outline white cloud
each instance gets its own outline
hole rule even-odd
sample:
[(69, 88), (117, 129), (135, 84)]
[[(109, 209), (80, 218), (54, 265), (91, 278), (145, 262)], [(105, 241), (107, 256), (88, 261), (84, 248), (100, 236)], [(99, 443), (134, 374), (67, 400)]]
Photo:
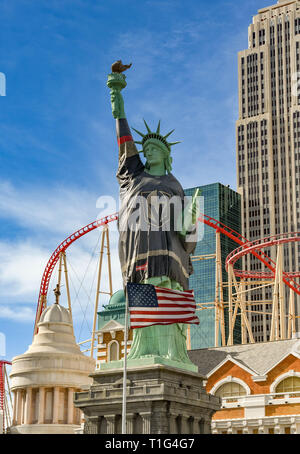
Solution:
[[(0, 241), (0, 318), (13, 319), (15, 314), (16, 320), (26, 322), (30, 319), (34, 322), (41, 279), (46, 265), (55, 248), (69, 235), (79, 228), (95, 220), (100, 209), (96, 207), (96, 197), (85, 191), (61, 187), (36, 190), (29, 188), (18, 189), (9, 182), (1, 182), (0, 187), (0, 216), (21, 227), (26, 227), (26, 234), (22, 233), (21, 237)], [(102, 230), (98, 228), (72, 244), (67, 251), (67, 258), (74, 322), (78, 324), (85, 317), (90, 324), (94, 311), (96, 280), (100, 248), (100, 237)], [(122, 287), (120, 268), (117, 249), (118, 233), (111, 231), (110, 236), (111, 257), (113, 281), (113, 292)], [(108, 291), (108, 273), (107, 258), (105, 253), (104, 257), (101, 284), (101, 291)], [(48, 298), (48, 304), (52, 304), (54, 300), (53, 289), (57, 282), (58, 266), (56, 266), (49, 285)], [(61, 303), (67, 307), (64, 273), (62, 274)], [(108, 302), (108, 296), (101, 295), (99, 302), (99, 308)], [(18, 314), (11, 307), (17, 304), (23, 308)]]
[(14, 221), (20, 226), (29, 228), (35, 231), (40, 230), (65, 234), (70, 233), (96, 219), (99, 211), (96, 207), (96, 201), (101, 194), (92, 194), (84, 189), (72, 188), (67, 188), (61, 185), (57, 185), (53, 187), (33, 187), (27, 186), (15, 188), (9, 181), (2, 181), (0, 184), (0, 217), (4, 218), (8, 218)]
[(34, 291), (38, 294), (38, 289), (43, 267), (46, 265), (49, 255), (48, 251), (32, 243), (32, 241), (26, 240), (25, 242), (11, 243), (0, 242), (0, 288), (1, 300), (8, 298), (20, 302), (25, 301), (33, 297)]
[(0, 305), (0, 319), (2, 318), (18, 322), (32, 323), (34, 321), (35, 315), (35, 311), (30, 307), (15, 306), (14, 308), (8, 306), (2, 305)]

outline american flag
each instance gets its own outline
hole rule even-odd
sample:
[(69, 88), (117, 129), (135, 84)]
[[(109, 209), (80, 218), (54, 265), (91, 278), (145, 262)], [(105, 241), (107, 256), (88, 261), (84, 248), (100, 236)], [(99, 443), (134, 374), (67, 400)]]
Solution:
[(142, 328), (153, 325), (167, 325), (176, 323), (199, 324), (199, 319), (195, 314), (196, 306), (193, 290), (182, 291), (184, 292), (163, 288), (148, 284), (127, 283), (127, 293), (130, 316), (130, 324), (132, 329)]

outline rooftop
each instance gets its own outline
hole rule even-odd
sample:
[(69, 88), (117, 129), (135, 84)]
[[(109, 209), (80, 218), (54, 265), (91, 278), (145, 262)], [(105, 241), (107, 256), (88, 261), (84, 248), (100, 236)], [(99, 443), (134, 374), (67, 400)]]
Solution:
[(199, 373), (206, 376), (230, 355), (232, 358), (253, 371), (258, 375), (263, 375), (274, 366), (282, 359), (290, 353), (298, 353), (300, 356), (300, 339), (292, 339), (286, 340), (253, 344), (237, 345), (226, 347), (221, 347), (193, 350), (189, 351), (189, 357), (199, 368)]

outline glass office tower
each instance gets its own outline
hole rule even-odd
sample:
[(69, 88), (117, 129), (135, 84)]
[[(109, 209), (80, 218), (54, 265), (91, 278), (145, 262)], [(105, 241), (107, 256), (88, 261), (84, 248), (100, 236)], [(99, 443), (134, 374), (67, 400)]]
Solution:
[[(205, 215), (210, 216), (238, 232), (241, 233), (241, 198), (239, 194), (230, 188), (219, 183), (216, 183), (203, 186), (199, 186), (203, 200), (202, 209)], [(212, 259), (193, 261), (194, 274), (189, 278), (190, 288), (195, 290), (195, 298), (197, 303), (210, 303), (215, 301), (215, 258)], [(215, 346), (215, 309), (207, 309), (196, 312), (200, 321), (200, 325), (191, 325), (191, 349), (195, 349), (211, 347)], [(204, 233), (198, 243), (193, 256), (201, 256), (215, 254), (216, 250), (216, 234), (215, 229), (204, 224)], [(223, 275), (223, 282), (227, 282), (227, 274), (225, 268), (225, 261), (228, 254), (239, 245), (225, 235), (221, 235), (222, 277)], [(237, 344), (241, 342), (240, 326), (240, 317), (238, 316), (235, 326), (234, 335), (234, 343)], [(185, 190), (186, 196), (192, 196), (197, 188), (190, 188)], [(228, 322), (228, 318), (225, 310), (225, 331), (227, 340)], [(224, 291), (224, 299), (227, 300), (227, 289), (225, 286)], [(219, 345), (221, 345), (220, 332), (219, 334)]]

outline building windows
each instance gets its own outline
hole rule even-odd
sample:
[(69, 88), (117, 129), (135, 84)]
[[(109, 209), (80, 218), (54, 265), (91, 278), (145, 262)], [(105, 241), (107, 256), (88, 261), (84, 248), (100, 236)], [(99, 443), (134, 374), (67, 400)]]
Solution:
[(224, 398), (226, 398), (236, 396), (243, 396), (247, 394), (246, 390), (243, 386), (236, 382), (232, 381), (222, 385), (218, 388), (214, 394), (219, 397)]
[(275, 389), (275, 392), (278, 393), (291, 392), (295, 392), (300, 391), (300, 377), (295, 376), (291, 376), (291, 377), (286, 378), (279, 383)]
[(265, 30), (263, 29), (259, 31), (259, 45), (264, 45), (265, 43)]
[(117, 341), (113, 341), (109, 344), (108, 349), (108, 361), (115, 361), (119, 360), (119, 344)]

